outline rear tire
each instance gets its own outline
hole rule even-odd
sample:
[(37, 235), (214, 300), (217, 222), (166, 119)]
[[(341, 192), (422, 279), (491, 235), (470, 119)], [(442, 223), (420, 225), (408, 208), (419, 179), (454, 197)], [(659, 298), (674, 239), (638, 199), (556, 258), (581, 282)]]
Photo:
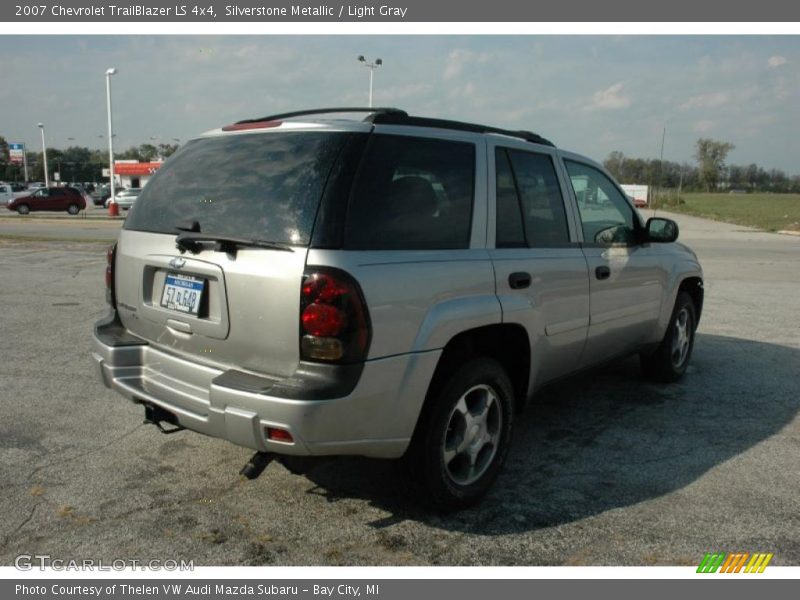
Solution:
[(684, 375), (690, 359), (694, 343), (696, 326), (697, 322), (695, 305), (690, 295), (685, 292), (680, 292), (678, 296), (664, 337), (658, 348), (653, 353), (640, 355), (640, 365), (645, 376), (653, 380), (667, 383), (677, 381)]
[(514, 396), (513, 388), (506, 372), (497, 361), (487, 358), (479, 358), (468, 362), (454, 372), (431, 400), (433, 404), (422, 412), (420, 424), (406, 458), (409, 474), (419, 483), (427, 503), (437, 510), (450, 511), (464, 508), (477, 502), (488, 491), (498, 475), (506, 459), (512, 436)]
[(76, 215), (80, 212), (80, 207), (76, 204), (70, 204), (67, 208), (67, 212), (71, 215)]

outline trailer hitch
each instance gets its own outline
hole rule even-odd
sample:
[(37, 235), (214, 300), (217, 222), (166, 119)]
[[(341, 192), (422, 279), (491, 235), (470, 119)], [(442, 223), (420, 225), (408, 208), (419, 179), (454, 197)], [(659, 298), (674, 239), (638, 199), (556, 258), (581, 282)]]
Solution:
[[(172, 434), (186, 429), (179, 424), (177, 417), (172, 413), (160, 407), (150, 403), (142, 402), (145, 409), (145, 418), (142, 424), (151, 424), (156, 426), (163, 434)], [(161, 423), (168, 423), (174, 427), (166, 429)]]

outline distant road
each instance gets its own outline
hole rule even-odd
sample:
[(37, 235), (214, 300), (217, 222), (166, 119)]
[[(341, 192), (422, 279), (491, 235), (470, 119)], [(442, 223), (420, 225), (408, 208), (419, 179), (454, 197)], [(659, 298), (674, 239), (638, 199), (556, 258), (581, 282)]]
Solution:
[(106, 219), (75, 217), (57, 217), (49, 216), (20, 217), (9, 211), (8, 217), (0, 213), (0, 239), (29, 238), (46, 240), (83, 241), (114, 241), (124, 221), (120, 219)]

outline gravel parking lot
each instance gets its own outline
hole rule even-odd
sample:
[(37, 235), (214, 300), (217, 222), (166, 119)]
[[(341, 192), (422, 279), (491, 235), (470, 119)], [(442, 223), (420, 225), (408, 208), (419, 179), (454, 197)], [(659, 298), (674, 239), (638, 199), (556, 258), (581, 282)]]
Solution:
[(189, 431), (167, 436), (142, 423), (142, 410), (104, 388), (95, 378), (90, 357), (91, 323), (106, 313), (102, 279), (105, 246), (97, 243), (0, 240), (1, 287), (0, 362), (0, 564), (10, 565), (18, 554), (48, 554), (57, 558), (148, 559), (194, 559), (196, 565), (272, 564), (443, 565), (696, 565), (707, 550), (775, 552), (774, 565), (800, 565), (800, 251), (800, 240), (678, 215), (683, 239), (698, 252), (706, 272), (706, 302), (690, 372), (680, 384), (665, 386), (644, 382), (635, 359), (623, 360), (544, 390), (521, 418), (507, 466), (489, 497), (475, 508), (448, 517), (426, 514), (408, 495), (394, 463), (344, 458), (321, 466), (302, 478), (273, 463), (257, 481), (241, 481), (238, 474), (251, 452)]

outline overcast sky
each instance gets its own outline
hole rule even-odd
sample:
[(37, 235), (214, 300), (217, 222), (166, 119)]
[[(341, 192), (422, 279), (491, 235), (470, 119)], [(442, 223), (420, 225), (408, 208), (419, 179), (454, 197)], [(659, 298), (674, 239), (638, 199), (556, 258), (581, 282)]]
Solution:
[(45, 122), (49, 148), (76, 144), (104, 148), (106, 127), (105, 70), (112, 65), (119, 70), (112, 83), (117, 150), (142, 143), (185, 140), (204, 131), (244, 118), (309, 107), (367, 105), (369, 72), (355, 60), (359, 53), (385, 62), (375, 73), (375, 105), (397, 106), (415, 114), (533, 130), (561, 146), (601, 161), (614, 149), (633, 157), (658, 157), (662, 130), (666, 124), (665, 159), (691, 162), (697, 137), (710, 137), (736, 144), (728, 163), (761, 165), (800, 175), (800, 36), (344, 36), (4, 36), (0, 37), (0, 133), (10, 142), (26, 142), (31, 149), (40, 149), (38, 122)]

